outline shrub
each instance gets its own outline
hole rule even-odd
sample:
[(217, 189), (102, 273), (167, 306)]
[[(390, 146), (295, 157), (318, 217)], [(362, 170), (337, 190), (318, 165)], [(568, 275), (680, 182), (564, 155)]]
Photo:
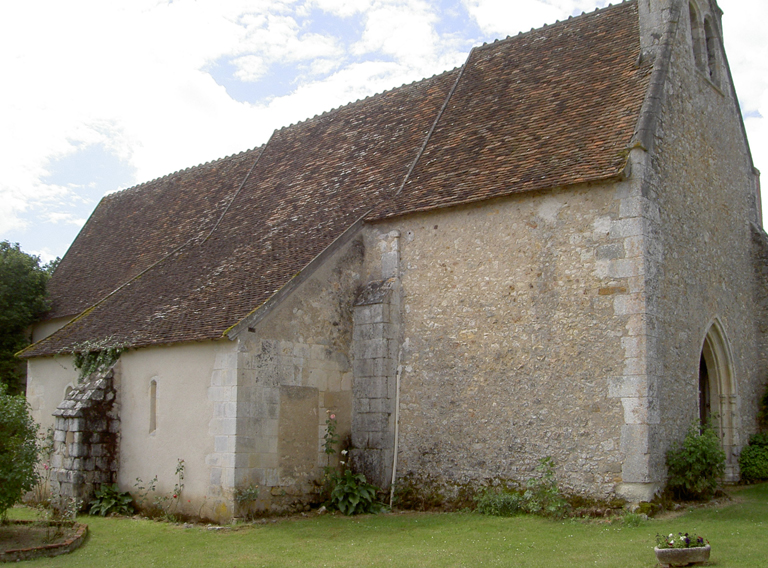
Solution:
[(768, 479), (768, 434), (754, 434), (749, 441), (749, 445), (743, 449), (739, 458), (739, 463), (743, 481), (756, 481)]
[(331, 505), (346, 515), (378, 512), (382, 506), (376, 500), (377, 488), (368, 482), (364, 474), (355, 474), (348, 469), (341, 475), (336, 475), (332, 480)]
[(559, 491), (554, 473), (554, 460), (549, 456), (541, 459), (536, 471), (542, 474), (540, 478), (531, 478), (526, 483), (526, 489), (523, 494), (525, 512), (546, 516), (562, 517), (567, 512), (567, 503)]
[(554, 462), (551, 457), (542, 458), (535, 471), (541, 473), (541, 477), (529, 479), (526, 483), (524, 491), (520, 492), (508, 489), (500, 490), (489, 490), (476, 499), (478, 511), (484, 514), (499, 516), (511, 516), (523, 513), (554, 517), (563, 517), (567, 511), (568, 506), (557, 485), (554, 473)]
[(725, 454), (721, 446), (719, 438), (710, 424), (701, 425), (698, 421), (690, 426), (683, 442), (667, 452), (666, 461), (668, 468), (667, 487), (675, 497), (685, 499), (707, 499), (713, 496), (716, 491), (725, 471)]
[(759, 406), (758, 421), (759, 425), (763, 428), (768, 428), (768, 387), (767, 387), (759, 402)]
[(499, 489), (495, 490), (488, 490), (475, 499), (477, 507), (477, 511), (483, 514), (495, 516), (501, 516), (505, 517), (518, 515), (524, 513), (522, 496), (520, 493), (506, 489)]
[(12, 396), (7, 393), (7, 386), (0, 383), (0, 518), (4, 517), (7, 510), (20, 500), (24, 492), (31, 490), (39, 479), (36, 467), (39, 451), (36, 425), (30, 416), (28, 402), (21, 396)]
[(90, 503), (89, 514), (105, 516), (112, 514), (123, 515), (128, 515), (134, 512), (132, 496), (127, 492), (121, 492), (117, 484), (109, 485), (104, 483), (95, 493), (94, 498)]

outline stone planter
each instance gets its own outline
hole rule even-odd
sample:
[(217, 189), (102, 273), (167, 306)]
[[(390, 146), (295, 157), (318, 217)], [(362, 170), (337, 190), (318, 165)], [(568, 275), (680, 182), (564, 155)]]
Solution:
[(694, 564), (700, 564), (709, 561), (711, 547), (707, 544), (705, 547), (683, 548), (654, 548), (655, 553), (660, 565), (665, 568), (673, 566), (686, 566)]

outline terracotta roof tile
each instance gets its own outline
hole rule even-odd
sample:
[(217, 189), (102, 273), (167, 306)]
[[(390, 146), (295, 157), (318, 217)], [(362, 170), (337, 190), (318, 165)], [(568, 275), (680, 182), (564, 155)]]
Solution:
[(72, 316), (80, 313), (190, 239), (207, 234), (250, 166), (258, 150), (253, 150), (193, 168), (187, 169), (138, 186), (108, 195), (103, 198), (65, 255), (49, 285), (49, 290), (54, 303), (48, 317)]
[(56, 333), (26, 350), (24, 356), (48, 355), (73, 349), (86, 340), (105, 340), (135, 347), (216, 338), (271, 297), (348, 228), (365, 215), (375, 219), (514, 193), (607, 178), (620, 173), (648, 83), (649, 69), (635, 67), (640, 48), (636, 2), (629, 2), (473, 50), (465, 67), (369, 98), (278, 131), (263, 147), (171, 175), (103, 198), (50, 281), (55, 304), (52, 316), (83, 314)]
[(424, 154), (397, 198), (381, 203), (370, 217), (376, 218), (491, 198), (509, 194), (608, 178), (621, 173), (626, 161), (626, 148), (632, 137), (649, 79), (650, 67), (638, 68), (636, 63), (640, 49), (637, 5), (633, 2), (615, 6), (475, 49), (470, 56), (463, 76), (435, 130)]
[[(67, 351), (87, 340), (109, 338), (109, 342), (137, 346), (221, 337), (223, 332), (269, 298), (345, 230), (399, 186), (458, 72), (454, 71), (384, 93), (276, 132), (261, 153), (253, 151), (217, 162), (214, 166), (202, 166), (105, 198), (67, 254), (52, 280), (61, 280), (80, 270), (78, 283), (61, 282), (52, 287), (53, 293), (71, 292), (77, 300), (61, 299), (59, 304), (88, 307), (159, 259), (164, 259), (55, 334), (24, 352), (26, 357)], [(258, 162), (213, 233), (207, 237), (258, 156)], [(99, 251), (98, 235), (108, 237)], [(192, 241), (175, 252), (171, 252), (191, 237)], [(119, 249), (124, 237), (129, 251)], [(135, 256), (143, 257), (143, 262), (131, 264)]]

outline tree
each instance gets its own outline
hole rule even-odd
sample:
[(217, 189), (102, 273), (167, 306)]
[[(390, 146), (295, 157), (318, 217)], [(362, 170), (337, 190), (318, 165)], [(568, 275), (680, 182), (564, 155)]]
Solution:
[(8, 394), (6, 385), (0, 383), (0, 481), (0, 519), (4, 518), (7, 510), (20, 500), (24, 493), (32, 489), (37, 482), (38, 476), (35, 468), (39, 455), (39, 449), (37, 441), (37, 426), (30, 415), (28, 402), (21, 396)]
[(52, 271), (59, 259), (41, 268), (39, 257), (23, 252), (17, 243), (2, 241), (0, 245), (0, 384), (6, 384), (13, 395), (24, 391), (24, 373), (21, 361), (14, 355), (29, 344), (28, 329), (48, 308), (46, 285)]

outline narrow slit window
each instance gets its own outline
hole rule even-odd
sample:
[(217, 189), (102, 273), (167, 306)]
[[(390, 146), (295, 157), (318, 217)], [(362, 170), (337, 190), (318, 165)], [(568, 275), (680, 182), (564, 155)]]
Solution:
[(149, 420), (149, 434), (153, 433), (156, 429), (157, 409), (157, 381), (153, 379), (150, 383), (150, 397)]
[(708, 72), (711, 80), (717, 84), (719, 83), (718, 60), (717, 54), (718, 52), (718, 38), (711, 20), (708, 17), (705, 21), (705, 30), (707, 57)]
[(695, 65), (703, 71), (705, 66), (704, 61), (702, 43), (702, 30), (698, 13), (693, 3), (689, 3), (689, 14), (693, 54)]

